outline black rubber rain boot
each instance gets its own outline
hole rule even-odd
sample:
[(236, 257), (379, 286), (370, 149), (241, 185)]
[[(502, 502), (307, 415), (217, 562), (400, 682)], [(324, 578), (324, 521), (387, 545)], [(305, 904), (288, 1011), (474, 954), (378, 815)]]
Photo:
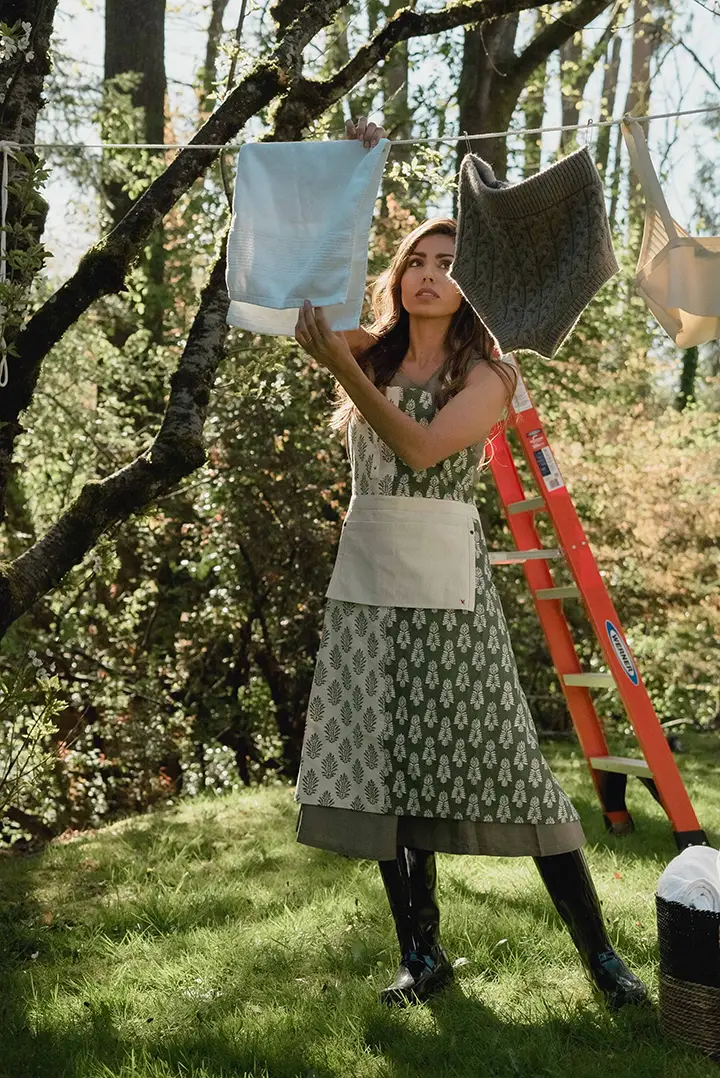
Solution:
[(378, 862), (383, 882), (395, 925), (401, 955), (408, 953), (415, 948), (412, 917), (410, 905), (410, 886), (409, 873), (404, 848), (399, 846), (396, 859)]
[(598, 897), (582, 849), (565, 853), (533, 858), (558, 912), (566, 924), (592, 981), (603, 994), (610, 1009), (615, 1011), (626, 1004), (636, 1004), (646, 1002), (647, 989), (641, 980), (629, 970), (610, 943), (604, 922)]
[(434, 852), (399, 847), (396, 860), (379, 862), (381, 872), (395, 922), (401, 954), (401, 961), (393, 983), (380, 993), (380, 1001), (386, 1004), (403, 1006), (424, 1001), (452, 980), (453, 968), (446, 953), (439, 943), (439, 907), (437, 901), (437, 874)]

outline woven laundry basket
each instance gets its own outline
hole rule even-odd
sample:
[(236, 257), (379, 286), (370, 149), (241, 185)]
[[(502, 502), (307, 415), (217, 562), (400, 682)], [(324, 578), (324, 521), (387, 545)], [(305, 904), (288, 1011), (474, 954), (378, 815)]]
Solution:
[(660, 1013), (663, 1026), (668, 1034), (697, 1048), (720, 1063), (720, 913), (694, 909), (656, 896), (656, 903), (660, 962), (659, 981)]

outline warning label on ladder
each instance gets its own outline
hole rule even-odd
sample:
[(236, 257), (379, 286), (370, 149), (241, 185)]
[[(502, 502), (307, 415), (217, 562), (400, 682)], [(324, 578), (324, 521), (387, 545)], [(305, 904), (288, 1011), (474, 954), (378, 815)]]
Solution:
[(560, 472), (546, 438), (541, 428), (527, 432), (527, 437), (545, 485), (548, 491), (559, 489), (565, 486)]

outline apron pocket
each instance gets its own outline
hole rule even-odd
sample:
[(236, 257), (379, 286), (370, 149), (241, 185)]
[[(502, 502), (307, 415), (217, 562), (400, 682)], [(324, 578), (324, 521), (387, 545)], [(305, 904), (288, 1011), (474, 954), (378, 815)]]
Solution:
[(475, 521), (465, 518), (452, 520), (427, 518), (401, 521), (386, 511), (363, 510), (363, 519), (354, 519), (351, 513), (343, 525), (338, 554), (326, 597), (350, 602), (387, 607), (396, 607), (475, 610)]

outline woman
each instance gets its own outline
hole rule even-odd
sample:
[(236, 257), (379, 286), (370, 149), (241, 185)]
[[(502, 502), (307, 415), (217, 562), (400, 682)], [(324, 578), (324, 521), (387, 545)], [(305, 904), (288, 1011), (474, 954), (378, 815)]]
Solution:
[[(455, 221), (426, 220), (405, 239), (373, 291), (376, 320), (371, 329), (333, 334), (322, 312), (305, 303), (298, 316), (295, 340), (338, 379), (339, 402), (331, 425), (345, 432), (352, 470), (353, 492), (331, 581), (311, 694), (297, 789), (299, 842), (352, 856), (377, 859), (396, 927), (402, 960), (393, 983), (380, 994), (382, 1002), (403, 1004), (425, 999), (453, 979), (453, 968), (440, 942), (435, 852), (532, 857), (595, 985), (613, 1008), (646, 999), (646, 988), (611, 948), (582, 849), (584, 837), (578, 815), (545, 762), (522, 689), (472, 495), (475, 478), (488, 436), (513, 396), (515, 369), (494, 350), (492, 338), (447, 274), (455, 252)], [(371, 148), (384, 131), (362, 118), (347, 133)]]

